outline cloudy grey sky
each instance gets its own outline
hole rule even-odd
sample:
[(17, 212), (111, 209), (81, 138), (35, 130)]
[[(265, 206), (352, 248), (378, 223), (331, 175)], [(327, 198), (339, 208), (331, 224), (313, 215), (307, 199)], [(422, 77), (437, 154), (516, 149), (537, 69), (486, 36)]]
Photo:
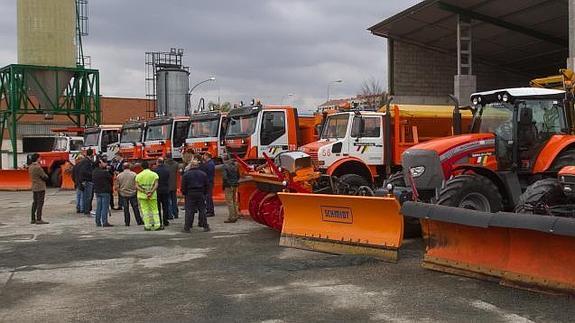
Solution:
[[(191, 67), (191, 85), (214, 75), (217, 82), (204, 84), (194, 91), (195, 102), (200, 96), (215, 102), (220, 93), (222, 101), (236, 102), (254, 97), (260, 98), (266, 103), (279, 103), (289, 92), (295, 95), (284, 102), (310, 108), (325, 101), (327, 84), (332, 80), (343, 79), (344, 83), (332, 85), (331, 98), (356, 95), (362, 82), (372, 77), (379, 80), (386, 86), (386, 73), (387, 57), (385, 40), (370, 34), (366, 28), (420, 1), (417, 0), (295, 0), (215, 0), (209, 1), (191, 0), (89, 0), (90, 35), (85, 39), (85, 53), (92, 57), (92, 67), (101, 70), (101, 93), (106, 96), (145, 97), (145, 73), (144, 60), (146, 51), (168, 50), (172, 47), (183, 48), (185, 52), (184, 62)], [(0, 43), (0, 66), (16, 63), (16, 0), (1, 0)]]

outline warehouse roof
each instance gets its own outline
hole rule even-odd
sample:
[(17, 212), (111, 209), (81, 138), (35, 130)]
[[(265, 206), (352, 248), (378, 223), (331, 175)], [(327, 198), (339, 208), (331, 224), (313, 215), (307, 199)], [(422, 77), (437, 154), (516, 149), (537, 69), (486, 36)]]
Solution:
[(427, 48), (450, 53), (456, 53), (457, 18), (458, 14), (472, 18), (473, 50), (473, 57), (475, 61), (487, 62), (529, 75), (547, 75), (557, 73), (559, 68), (564, 67), (568, 54), (568, 1), (562, 0), (425, 0), (369, 28), (374, 35), (410, 43)]

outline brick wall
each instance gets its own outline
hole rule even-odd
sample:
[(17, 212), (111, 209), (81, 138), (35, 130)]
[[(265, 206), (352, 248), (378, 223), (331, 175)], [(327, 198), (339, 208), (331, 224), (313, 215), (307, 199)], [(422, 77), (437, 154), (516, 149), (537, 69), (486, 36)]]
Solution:
[[(401, 42), (394, 41), (394, 93), (398, 103), (425, 104), (435, 104), (448, 103), (447, 95), (454, 93), (454, 76), (457, 72), (457, 61), (455, 52), (450, 55)], [(530, 79), (540, 75), (530, 77), (503, 71), (494, 66), (474, 63), (473, 72), (477, 77), (477, 91), (481, 91), (507, 87), (528, 86)]]

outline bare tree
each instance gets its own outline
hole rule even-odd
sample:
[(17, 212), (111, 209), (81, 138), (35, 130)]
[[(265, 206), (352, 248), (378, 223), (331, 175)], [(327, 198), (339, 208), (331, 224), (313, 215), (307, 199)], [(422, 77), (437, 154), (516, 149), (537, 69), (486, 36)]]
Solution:
[(367, 106), (372, 109), (377, 109), (386, 104), (387, 102), (387, 92), (383, 88), (382, 83), (374, 77), (370, 77), (369, 79), (365, 80), (362, 84), (358, 95), (358, 99), (361, 99), (365, 104)]

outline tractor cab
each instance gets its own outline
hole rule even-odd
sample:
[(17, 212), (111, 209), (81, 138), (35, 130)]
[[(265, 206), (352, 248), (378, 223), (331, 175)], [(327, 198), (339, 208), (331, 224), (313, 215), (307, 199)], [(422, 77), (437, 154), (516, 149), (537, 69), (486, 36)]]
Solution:
[(530, 172), (542, 149), (554, 135), (567, 135), (569, 130), (566, 111), (563, 102), (566, 92), (559, 90), (536, 88), (515, 88), (477, 93), (470, 96), (475, 111), (472, 126), (472, 133), (489, 133), (494, 134), (497, 169), (502, 170), (514, 170)]

